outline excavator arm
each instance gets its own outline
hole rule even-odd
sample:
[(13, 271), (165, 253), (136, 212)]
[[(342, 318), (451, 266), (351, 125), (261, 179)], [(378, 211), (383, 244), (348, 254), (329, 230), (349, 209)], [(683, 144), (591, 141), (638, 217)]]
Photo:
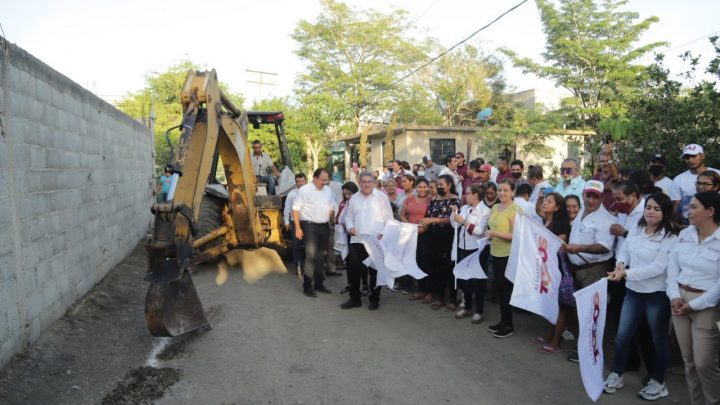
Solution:
[[(176, 171), (168, 200), (154, 205), (150, 211), (156, 216), (153, 236), (147, 243), (149, 271), (145, 277), (150, 283), (145, 305), (145, 324), (153, 336), (175, 336), (203, 327), (208, 327), (209, 323), (192, 281), (191, 272), (193, 266), (219, 257), (236, 248), (257, 248), (266, 244), (281, 241), (280, 204), (267, 204), (268, 199), (257, 196), (248, 138), (248, 115), (232, 104), (220, 89), (216, 71), (189, 71), (181, 92), (183, 112), (180, 137), (173, 165)], [(205, 190), (219, 160), (222, 163), (227, 183), (220, 198), (209, 196)], [(264, 255), (276, 253), (265, 250)], [(278, 256), (274, 263), (282, 263)]]

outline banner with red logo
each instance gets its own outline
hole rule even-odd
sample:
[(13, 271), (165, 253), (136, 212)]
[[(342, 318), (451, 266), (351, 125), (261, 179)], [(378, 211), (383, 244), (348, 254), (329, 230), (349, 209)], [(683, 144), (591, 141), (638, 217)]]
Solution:
[(506, 273), (508, 279), (514, 283), (510, 304), (516, 307), (524, 309), (542, 316), (552, 323), (556, 323), (559, 313), (559, 303), (558, 298), (561, 275), (559, 268), (558, 251), (562, 244), (561, 240), (541, 224), (534, 221), (525, 215), (516, 215), (510, 257), (508, 262), (514, 264), (512, 271), (509, 264)]
[(587, 395), (596, 402), (603, 391), (604, 381), (604, 370), (603, 337), (607, 312), (607, 278), (602, 279), (574, 293), (576, 301), (579, 324), (578, 353), (582, 379)]

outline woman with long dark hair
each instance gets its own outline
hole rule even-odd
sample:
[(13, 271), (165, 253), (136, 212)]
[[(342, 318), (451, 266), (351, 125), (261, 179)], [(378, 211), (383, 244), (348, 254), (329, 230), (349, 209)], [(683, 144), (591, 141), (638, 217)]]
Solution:
[(685, 375), (692, 403), (720, 403), (720, 368), (718, 362), (718, 357), (720, 346), (720, 333), (716, 324), (720, 319), (720, 196), (717, 191), (706, 191), (694, 195), (689, 204), (688, 215), (690, 226), (679, 233), (677, 242), (670, 253), (667, 280), (667, 294), (671, 301), (672, 321), (685, 365)]
[[(423, 177), (418, 177), (415, 181), (415, 193), (408, 196), (399, 213), (399, 220), (406, 223), (419, 224), (422, 219), (426, 217), (431, 198), (429, 194), (429, 185), (428, 180)], [(416, 260), (420, 268), (427, 274), (431, 266), (429, 255), (432, 249), (429, 243), (428, 236), (425, 232), (425, 228), (419, 227), (416, 254)], [(411, 296), (410, 300), (423, 300), (430, 291), (427, 280), (428, 276), (418, 281), (419, 291), (415, 293)], [(410, 286), (404, 285), (403, 289)]]
[[(564, 242), (567, 242), (570, 232), (570, 221), (564, 198), (559, 193), (553, 192), (543, 198), (541, 209), (545, 227), (549, 230)], [(535, 338), (534, 342), (544, 345), (538, 350), (542, 353), (556, 353), (561, 351), (560, 344), (562, 333), (566, 326), (567, 312), (566, 304), (561, 302), (559, 308), (559, 314), (556, 324), (551, 327), (547, 336)], [(558, 257), (560, 266), (565, 266), (563, 254), (558, 253)], [(571, 277), (565, 268), (563, 272), (563, 277)]]
[(668, 362), (669, 342), (668, 332), (670, 319), (670, 302), (666, 294), (666, 278), (669, 255), (677, 239), (677, 230), (672, 221), (673, 205), (669, 197), (661, 192), (646, 197), (643, 214), (638, 223), (638, 227), (633, 227), (616, 255), (617, 263), (613, 272), (608, 273), (608, 280), (619, 283), (624, 277), (626, 290), (622, 304), (611, 371), (605, 382), (605, 393), (613, 393), (624, 385), (623, 374), (636, 331), (642, 316), (646, 316), (651, 333), (654, 350), (655, 365), (653, 374), (647, 384), (639, 393), (642, 398), (648, 400), (655, 400), (669, 395), (664, 380)]
[[(453, 230), (450, 224), (450, 217), (453, 206), (461, 206), (458, 198), (452, 177), (448, 175), (440, 175), (437, 182), (437, 196), (429, 203), (428, 216), (420, 221), (419, 226), (427, 229), (429, 245), (432, 251), (430, 255), (430, 265), (428, 279), (430, 290), (423, 302), (430, 303), (436, 297), (436, 301), (432, 305), (432, 309), (439, 309), (446, 306), (445, 296), (445, 289), (449, 282), (452, 271), (451, 255)], [(453, 288), (451, 288), (451, 295), (449, 303), (454, 305)]]

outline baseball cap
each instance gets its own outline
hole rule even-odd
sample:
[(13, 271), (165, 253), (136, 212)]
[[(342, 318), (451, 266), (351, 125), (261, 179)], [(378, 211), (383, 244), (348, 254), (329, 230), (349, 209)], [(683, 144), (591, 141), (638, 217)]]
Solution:
[(652, 155), (649, 161), (649, 163), (658, 162), (662, 164), (663, 165), (667, 165), (667, 163), (665, 157), (660, 153), (656, 153)]
[(427, 163), (428, 161), (432, 161), (432, 157), (428, 155), (424, 155), (422, 159), (423, 163)]
[(486, 163), (482, 165), (481, 165), (479, 169), (479, 171), (490, 172), (492, 171), (492, 167), (490, 164)]
[(687, 144), (683, 149), (682, 156), (689, 155), (695, 155), (699, 154), (704, 153), (703, 147), (697, 144)]
[(457, 157), (458, 156), (464, 158), (465, 158), (465, 156), (463, 152), (458, 152), (454, 155)]
[(595, 193), (599, 195), (603, 195), (604, 187), (603, 183), (597, 180), (590, 180), (586, 182), (584, 187), (583, 192), (591, 192)]

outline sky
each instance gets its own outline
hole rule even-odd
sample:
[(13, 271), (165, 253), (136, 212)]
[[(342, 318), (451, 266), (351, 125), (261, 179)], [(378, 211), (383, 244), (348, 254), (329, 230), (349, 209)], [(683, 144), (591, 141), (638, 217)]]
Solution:
[[(245, 107), (253, 100), (291, 95), (294, 81), (304, 64), (292, 53), (296, 46), (290, 35), (300, 19), (314, 21), (321, 10), (319, 0), (207, 0), (203, 2), (180, 0), (64, 0), (1, 0), (0, 5), (0, 24), (6, 38), (84, 87), (110, 102), (143, 88), (147, 74), (163, 70), (185, 59), (217, 71), (219, 79), (248, 100)], [(642, 43), (666, 41), (667, 65), (675, 74), (683, 71), (684, 65), (676, 56), (686, 51), (702, 55), (701, 66), (705, 66), (713, 50), (706, 36), (720, 33), (720, 0), (630, 0), (626, 8), (639, 13), (641, 18), (656, 16), (661, 19), (643, 36)], [(398, 8), (406, 10), (417, 27), (415, 37), (435, 36), (445, 47), (450, 47), (516, 4), (521, 0), (345, 0), (348, 5), (385, 12)], [(540, 61), (545, 42), (537, 9), (533, 1), (529, 1), (468, 42), (493, 53), (498, 47), (508, 47), (520, 54)], [(533, 88), (552, 89), (555, 83), (522, 73), (506, 61), (506, 81), (517, 91)], [(248, 70), (275, 73), (261, 76)], [(262, 87), (249, 81), (271, 82)], [(651, 64), (652, 56), (642, 61)]]

